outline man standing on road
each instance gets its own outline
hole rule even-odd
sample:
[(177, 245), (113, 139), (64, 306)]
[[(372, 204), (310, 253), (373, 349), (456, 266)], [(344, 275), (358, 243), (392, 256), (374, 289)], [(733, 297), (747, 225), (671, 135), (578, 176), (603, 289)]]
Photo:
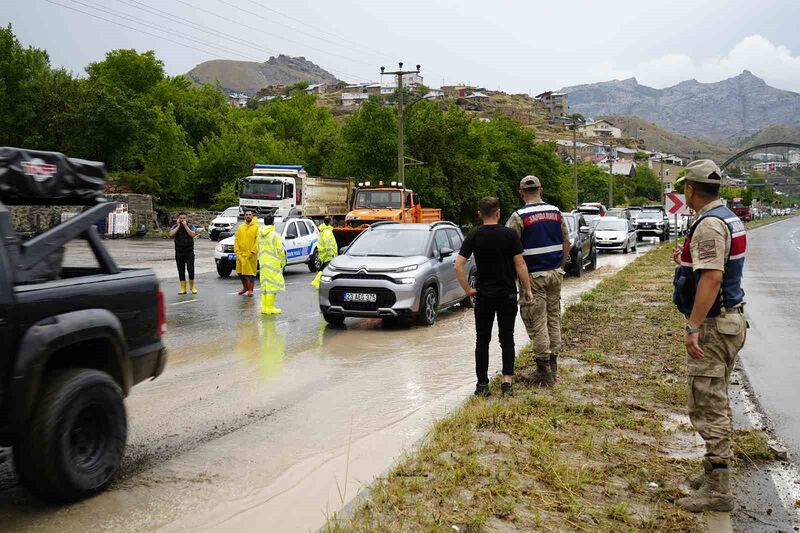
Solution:
[(521, 305), (521, 314), (533, 346), (537, 369), (531, 381), (542, 386), (553, 386), (557, 378), (557, 360), (561, 347), (560, 314), (561, 287), (566, 261), (569, 256), (570, 244), (568, 228), (558, 208), (542, 201), (542, 185), (537, 177), (530, 175), (521, 179), (519, 193), (526, 205), (513, 213), (506, 224), (515, 231), (524, 249), (524, 258), (530, 278), (530, 284), (533, 294), (533, 303)]
[(328, 264), (338, 253), (338, 247), (333, 233), (332, 218), (328, 215), (319, 227), (319, 236), (317, 249), (321, 265), (319, 270), (312, 282), (313, 286), (319, 289), (322, 272)]
[(264, 224), (258, 234), (258, 258), (260, 273), (260, 281), (262, 314), (280, 314), (281, 310), (275, 307), (275, 301), (277, 292), (285, 290), (283, 270), (286, 264), (286, 253), (279, 234), (275, 231), (274, 216), (270, 214), (263, 217)]
[(186, 280), (186, 275), (188, 270), (189, 286), (192, 294), (196, 294), (197, 290), (195, 285), (194, 250), (194, 239), (196, 236), (196, 226), (187, 222), (187, 213), (181, 212), (178, 217), (176, 224), (172, 226), (169, 232), (169, 237), (174, 239), (175, 253), (175, 258), (179, 276), (180, 286), (179, 295), (185, 295), (187, 291)]
[(245, 212), (245, 222), (238, 227), (235, 235), (234, 250), (236, 257), (236, 270), (241, 280), (243, 288), (238, 294), (252, 297), (255, 284), (257, 265), (257, 256), (258, 250), (257, 245), (258, 231), (259, 233), (258, 221), (253, 215), (251, 210)]
[[(459, 282), (469, 297), (475, 297), (475, 313), (476, 343), (475, 356), (477, 383), (475, 395), (486, 396), (490, 395), (488, 374), (489, 348), (493, 324), (496, 316), (498, 324), (503, 363), (501, 388), (503, 395), (512, 395), (512, 379), (515, 361), (514, 326), (517, 313), (517, 278), (523, 288), (523, 300), (529, 303), (532, 299), (520, 241), (512, 231), (499, 224), (500, 204), (496, 198), (486, 197), (479, 201), (479, 215), (484, 223), (465, 238), (455, 262), (455, 269)], [(464, 267), (468, 259), (474, 254), (477, 267), (476, 288), (469, 287)]]
[(735, 504), (730, 489), (729, 463), (732, 457), (731, 445), (732, 423), (728, 392), (729, 380), (737, 356), (745, 341), (747, 324), (743, 314), (744, 294), (741, 284), (746, 248), (746, 237), (743, 222), (718, 199), (722, 172), (712, 160), (698, 160), (687, 165), (684, 180), (687, 203), (698, 215), (688, 234), (682, 250), (676, 249), (673, 253), (677, 265), (673, 301), (687, 319), (685, 339), (689, 388), (688, 411), (692, 425), (705, 441), (707, 451), (703, 461), (704, 473), (690, 483), (695, 492), (690, 496), (677, 501), (678, 505), (691, 512), (713, 511), (730, 512)]

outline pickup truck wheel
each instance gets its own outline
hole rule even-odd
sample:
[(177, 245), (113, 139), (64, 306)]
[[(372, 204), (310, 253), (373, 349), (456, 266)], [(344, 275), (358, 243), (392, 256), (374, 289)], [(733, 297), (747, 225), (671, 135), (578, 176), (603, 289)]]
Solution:
[(420, 301), (419, 314), (417, 320), (420, 325), (431, 326), (435, 324), (437, 318), (438, 306), (438, 296), (434, 286), (428, 286), (423, 292), (421, 302)]
[[(460, 302), (462, 307), (467, 308), (473, 308), (475, 304), (475, 297), (466, 297)], [(471, 288), (475, 288), (476, 286), (477, 279), (475, 274), (470, 274), (468, 279), (468, 283)]]
[(46, 384), (34, 410), (30, 427), (14, 450), (18, 474), (24, 486), (43, 500), (51, 502), (66, 502), (80, 500), (102, 490), (111, 482), (119, 467), (124, 453), (127, 435), (127, 422), (122, 390), (106, 372), (88, 369), (71, 369), (56, 375)]
[(320, 261), (318, 250), (315, 250), (312, 255), (309, 259), (307, 265), (310, 272), (317, 272), (321, 270), (322, 266), (321, 259)]
[(224, 278), (230, 276), (232, 272), (232, 267), (228, 266), (217, 265), (217, 272), (219, 276)]
[(573, 267), (573, 274), (577, 277), (581, 277), (583, 273), (584, 267), (584, 260), (582, 254), (580, 250), (576, 254), (575, 263)]

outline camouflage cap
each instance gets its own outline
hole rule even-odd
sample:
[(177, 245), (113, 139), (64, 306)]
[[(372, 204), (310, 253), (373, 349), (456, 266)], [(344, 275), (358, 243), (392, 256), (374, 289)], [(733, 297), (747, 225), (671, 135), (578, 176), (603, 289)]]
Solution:
[(714, 161), (707, 159), (693, 161), (686, 166), (685, 175), (677, 180), (676, 184), (683, 182), (685, 180), (700, 183), (704, 183), (716, 185), (721, 185), (721, 171)]
[(520, 189), (532, 189), (541, 187), (541, 183), (538, 177), (532, 175), (528, 175), (523, 178), (520, 182)]

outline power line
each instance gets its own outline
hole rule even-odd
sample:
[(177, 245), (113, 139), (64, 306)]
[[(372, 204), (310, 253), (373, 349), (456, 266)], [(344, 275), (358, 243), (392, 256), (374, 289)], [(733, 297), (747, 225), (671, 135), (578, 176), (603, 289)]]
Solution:
[(130, 26), (128, 26), (119, 22), (88, 12), (51, 0), (45, 0), (48, 2), (55, 5), (102, 20), (141, 33), (149, 35), (156, 38), (164, 40), (195, 51), (200, 51), (217, 58), (223, 58), (223, 57), (206, 50), (199, 49), (196, 47), (183, 43), (155, 34)]
[[(309, 23), (281, 12), (254, 0), (244, 0), (265, 10), (276, 14), (283, 17), (300, 23), (310, 28), (313, 28), (320, 32), (328, 34), (372, 53), (376, 57), (386, 59), (396, 55), (394, 54), (389, 54), (370, 48)], [(234, 4), (227, 0), (216, 0), (219, 2), (228, 6), (238, 9), (272, 23), (279, 24), (305, 35), (334, 44), (332, 41), (296, 28), (287, 24), (281, 24), (262, 15), (242, 8)], [(436, 72), (426, 69), (433, 75), (437, 75)], [(184, 0), (176, 0), (184, 4)]]
[(190, 35), (176, 31), (170, 28), (156, 24), (156, 23), (117, 11), (109, 10), (89, 4), (83, 2), (79, 0), (71, 0), (71, 2), (88, 7), (95, 10), (132, 22), (148, 27), (154, 28), (164, 32), (170, 32), (190, 41), (223, 51), (229, 54), (233, 54), (246, 59), (253, 60), (253, 57), (241, 54), (237, 51), (199, 40)]
[[(174, 0), (193, 9), (207, 13), (218, 18), (232, 23), (258, 32), (263, 33), (263, 29), (247, 25), (209, 10), (196, 6), (184, 0)], [(353, 61), (370, 66), (374, 66), (370, 63), (368, 63), (345, 56), (324, 50), (312, 47), (308, 47), (306, 44), (283, 37), (279, 37), (287, 42), (290, 42), (301, 45), (313, 50), (326, 54), (342, 58), (349, 61)], [(233, 7), (237, 7), (230, 4)]]
[[(246, 0), (248, 3), (253, 4), (265, 10), (290, 20), (298, 22), (304, 26), (317, 30), (318, 32), (327, 34), (335, 38), (368, 51), (381, 59), (386, 59), (394, 56), (394, 54), (387, 54), (371, 48), (319, 27), (281, 12), (275, 9), (254, 0)], [(333, 42), (314, 34), (305, 32), (293, 26), (286, 24), (280, 24), (298, 32), (309, 36), (313, 38), (322, 40), (331, 43)]]
[[(217, 30), (171, 13), (148, 5), (137, 0), (116, 0), (135, 9), (147, 12), (152, 15), (170, 20), (176, 23), (184, 26), (189, 25), (194, 29), (217, 36), (221, 36), (227, 39), (242, 43), (248, 47), (256, 48), (240, 39), (236, 36)], [(359, 80), (369, 81), (362, 77), (339, 71), (340, 75)], [(281, 55), (279, 51), (262, 46), (261, 50), (269, 51), (270, 54), (276, 54)], [(353, 60), (344, 56), (338, 56), (351, 61)], [(323, 53), (335, 55), (325, 51), (319, 50)]]

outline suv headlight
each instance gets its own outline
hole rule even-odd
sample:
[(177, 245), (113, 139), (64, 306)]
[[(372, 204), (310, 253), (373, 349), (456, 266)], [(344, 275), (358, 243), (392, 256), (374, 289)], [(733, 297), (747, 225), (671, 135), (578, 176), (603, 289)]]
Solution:
[(414, 284), (416, 280), (416, 278), (398, 278), (396, 281), (401, 284)]
[(414, 264), (416, 265), (410, 265), (396, 269), (398, 270), (395, 271), (400, 272), (409, 272), (414, 271), (418, 269), (418, 265)]
[(220, 242), (215, 248), (216, 252), (222, 253), (223, 251), (223, 246)]
[(323, 283), (329, 283), (332, 281), (332, 277), (327, 275), (322, 275), (320, 278), (320, 282)]

